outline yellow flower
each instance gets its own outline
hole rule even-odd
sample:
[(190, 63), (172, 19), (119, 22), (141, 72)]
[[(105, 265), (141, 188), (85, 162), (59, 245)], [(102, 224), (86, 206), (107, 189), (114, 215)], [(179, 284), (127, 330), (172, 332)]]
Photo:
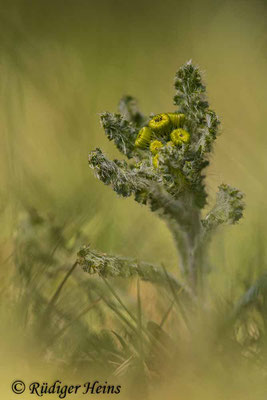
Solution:
[(152, 133), (151, 129), (148, 127), (143, 127), (139, 132), (135, 142), (135, 146), (141, 148), (145, 149), (144, 148), (148, 147), (151, 139)]
[(180, 113), (168, 113), (168, 115), (170, 119), (173, 126), (173, 128), (178, 128), (182, 127), (185, 119), (185, 115)]
[(150, 146), (150, 150), (154, 155), (158, 153), (159, 149), (163, 147), (163, 143), (158, 140), (153, 140), (155, 141), (151, 142)]
[(176, 129), (171, 132), (171, 138), (172, 142), (176, 145), (180, 145), (184, 143), (188, 143), (190, 139), (190, 134), (186, 131), (184, 129), (178, 128), (180, 129)]
[(152, 162), (154, 167), (155, 168), (157, 169), (159, 165), (159, 154), (160, 153), (156, 154), (153, 158)]
[(157, 134), (164, 135), (164, 133), (169, 133), (169, 132), (171, 129), (171, 121), (168, 115), (166, 114), (159, 114), (155, 116), (149, 121), (148, 125), (151, 129), (151, 130)]

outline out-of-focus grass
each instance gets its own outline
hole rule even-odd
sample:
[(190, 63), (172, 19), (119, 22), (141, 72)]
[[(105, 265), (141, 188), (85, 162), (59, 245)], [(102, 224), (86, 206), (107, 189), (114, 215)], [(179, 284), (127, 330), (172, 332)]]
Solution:
[[(266, 5), (262, 2), (225, 1), (183, 2), (170, 0), (166, 2), (124, 2), (120, 0), (102, 0), (98, 2), (72, 1), (35, 1), (29, 0), (1, 4), (0, 37), (0, 147), (1, 273), (2, 317), (7, 347), (16, 341), (16, 349), (25, 347), (25, 355), (29, 350), (29, 343), (23, 339), (23, 325), (10, 325), (10, 316), (19, 314), (20, 310), (11, 307), (8, 311), (9, 298), (6, 293), (14, 286), (14, 268), (11, 256), (14, 250), (13, 238), (21, 214), (25, 209), (34, 208), (43, 216), (54, 216), (55, 223), (64, 227), (64, 233), (70, 240), (79, 229), (92, 246), (100, 250), (164, 263), (166, 267), (176, 271), (176, 253), (169, 233), (163, 223), (133, 201), (118, 198), (111, 190), (95, 180), (87, 165), (87, 152), (97, 146), (102, 147), (111, 156), (118, 156), (112, 145), (106, 139), (98, 121), (98, 113), (107, 110), (115, 112), (120, 95), (128, 93), (140, 98), (140, 107), (147, 113), (172, 109), (172, 78), (178, 66), (191, 58), (204, 69), (211, 105), (221, 115), (223, 134), (216, 145), (216, 155), (209, 168), (207, 181), (212, 202), (216, 186), (223, 181), (241, 188), (246, 194), (247, 209), (244, 220), (237, 226), (218, 234), (211, 249), (211, 256), (214, 269), (209, 278), (212, 290), (226, 300), (239, 296), (247, 280), (253, 281), (265, 267), (264, 243), (266, 239), (265, 217), (266, 199), (266, 128), (265, 107), (267, 96), (265, 88), (267, 63), (265, 51), (267, 38), (266, 17)], [(86, 302), (78, 287), (72, 282), (61, 299), (61, 305), (67, 312), (80, 306), (80, 300)], [(63, 275), (50, 279), (49, 286), (37, 269), (34, 284), (49, 297), (54, 291)], [(156, 299), (147, 288), (142, 295), (152, 303)], [(82, 334), (77, 329), (73, 345), (79, 347)], [(155, 304), (147, 308), (156, 315)], [(96, 323), (95, 317), (86, 321)], [(22, 304), (21, 309), (27, 309), (27, 304)], [(70, 254), (70, 263), (75, 255)]]

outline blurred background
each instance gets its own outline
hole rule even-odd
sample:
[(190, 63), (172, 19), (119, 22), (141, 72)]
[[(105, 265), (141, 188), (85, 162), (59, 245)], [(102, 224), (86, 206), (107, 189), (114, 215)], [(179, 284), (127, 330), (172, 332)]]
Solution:
[[(177, 68), (190, 59), (201, 67), (207, 87), (211, 108), (215, 109), (222, 121), (221, 135), (218, 139), (207, 175), (210, 207), (214, 200), (217, 186), (223, 181), (237, 187), (245, 193), (247, 206), (244, 219), (235, 227), (227, 227), (218, 233), (212, 244), (211, 253), (214, 269), (209, 278), (215, 291), (227, 296), (233, 289), (236, 276), (243, 278), (242, 264), (253, 278), (264, 264), (264, 245), (266, 238), (266, 204), (267, 134), (266, 130), (267, 6), (264, 0), (244, 1), (204, 0), (183, 2), (179, 0), (154, 1), (90, 0), (57, 0), (53, 1), (13, 0), (13, 2), (0, 1), (0, 201), (1, 220), (0, 241), (1, 280), (2, 314), (5, 347), (9, 349), (22, 340), (18, 326), (10, 325), (10, 317), (19, 311), (12, 309), (9, 290), (14, 283), (14, 268), (12, 258), (14, 251), (14, 241), (27, 212), (37, 213), (61, 228), (66, 241), (71, 241), (78, 231), (84, 241), (100, 251), (134, 257), (157, 263), (163, 262), (170, 271), (177, 272), (176, 252), (171, 236), (163, 222), (131, 199), (121, 199), (94, 177), (87, 164), (87, 153), (96, 147), (101, 147), (109, 157), (120, 157), (115, 148), (106, 138), (99, 124), (99, 112), (116, 110), (121, 95), (130, 94), (138, 98), (141, 110), (146, 114), (172, 110), (173, 80)], [(49, 294), (60, 280), (51, 278), (48, 288), (37, 272), (33, 281)], [(18, 355), (25, 344), (21, 345), (13, 351)], [(75, 252), (68, 255), (70, 261), (75, 260)], [(5, 359), (11, 359), (8, 351)]]

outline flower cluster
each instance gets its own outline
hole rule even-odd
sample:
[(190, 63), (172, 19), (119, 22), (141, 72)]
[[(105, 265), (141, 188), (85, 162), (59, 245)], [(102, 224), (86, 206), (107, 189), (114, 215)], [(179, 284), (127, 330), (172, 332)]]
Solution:
[(143, 149), (149, 148), (153, 156), (152, 163), (155, 169), (159, 167), (159, 150), (165, 146), (181, 146), (189, 142), (190, 138), (190, 134), (186, 130), (182, 129), (185, 119), (185, 115), (180, 113), (165, 113), (163, 114), (159, 114), (155, 116), (148, 122), (148, 126), (141, 128), (136, 139), (135, 143), (136, 147)]

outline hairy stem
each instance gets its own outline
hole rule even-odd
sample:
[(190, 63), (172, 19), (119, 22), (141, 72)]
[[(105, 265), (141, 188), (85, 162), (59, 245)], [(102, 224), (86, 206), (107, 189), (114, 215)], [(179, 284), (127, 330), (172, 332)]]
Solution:
[(196, 293), (199, 285), (201, 285), (203, 269), (204, 269), (203, 264), (205, 256), (205, 247), (201, 238), (201, 229), (200, 212), (192, 208), (188, 218), (184, 220), (184, 224), (182, 225), (173, 220), (167, 222), (169, 228), (173, 236), (178, 253), (179, 261), (179, 268), (183, 276), (194, 293)]

